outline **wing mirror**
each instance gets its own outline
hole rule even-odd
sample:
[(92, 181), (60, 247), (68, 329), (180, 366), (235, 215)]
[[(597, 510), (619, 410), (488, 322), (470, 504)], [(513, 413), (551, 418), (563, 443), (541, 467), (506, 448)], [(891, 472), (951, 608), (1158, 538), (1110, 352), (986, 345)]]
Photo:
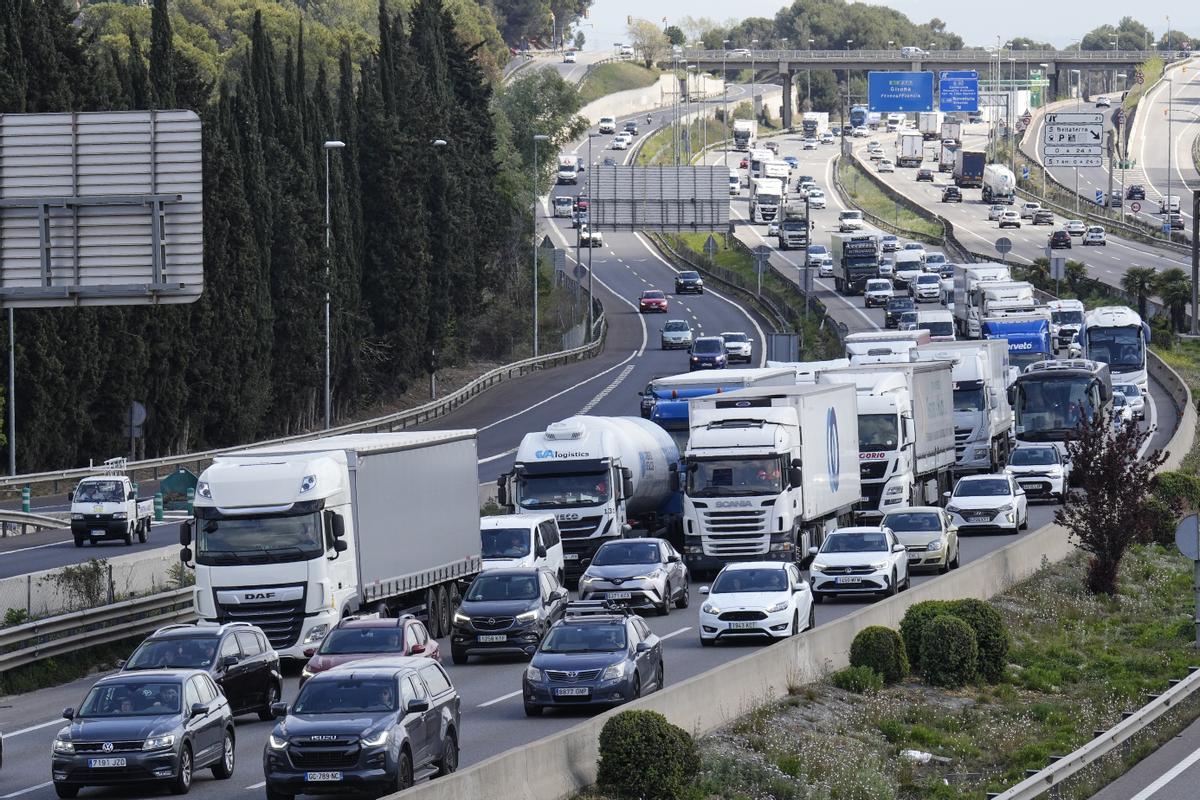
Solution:
[(539, 543), (536, 548), (535, 553), (536, 558), (546, 558), (548, 553), (544, 544)]
[(897, 544), (893, 545), (892, 550), (893, 553), (898, 553), (905, 552), (907, 548), (902, 544)]
[(72, 503), (74, 500), (74, 494), (75, 494), (74, 490), (70, 490), (72, 491), (69, 491), (67, 497), (68, 499), (68, 503)]
[(277, 702), (270, 705), (270, 715), (274, 718), (286, 717), (290, 708), (286, 702)]
[(651, 648), (648, 642), (642, 641), (638, 642), (635, 649), (637, 653), (644, 653), (649, 652)]
[(950, 491), (945, 491), (947, 492), (943, 492), (943, 498), (947, 499), (947, 500), (951, 498), (952, 494)]
[(345, 552), (348, 548), (348, 543), (343, 539), (335, 539), (333, 546), (334, 551), (338, 553)]
[(408, 702), (406, 709), (408, 713), (422, 713), (428, 711), (429, 707), (429, 701), (426, 699), (413, 699)]
[(190, 521), (185, 521), (180, 524), (179, 533), (179, 541), (181, 546), (185, 548), (189, 546), (192, 540), (192, 525)]
[(223, 667), (227, 668), (235, 666), (239, 663), (239, 658), (235, 655), (228, 655), (223, 658), (221, 663)]
[(501, 506), (508, 506), (507, 477), (508, 476), (502, 475), (496, 479), (497, 491), (497, 504)]
[(813, 556), (817, 555), (819, 551), (819, 547), (808, 547), (808, 554)]
[(204, 703), (193, 703), (190, 710), (191, 714), (191, 717), (203, 716), (209, 712), (209, 706)]
[(135, 500), (137, 496), (136, 492), (132, 490), (128, 492), (127, 499), (130, 500)]
[(699, 590), (699, 594), (704, 595), (708, 595), (710, 592), (710, 586), (701, 586)]
[(555, 589), (553, 593), (553, 597), (557, 599), (562, 599), (567, 598), (569, 594), (568, 590), (564, 587), (559, 586)]
[(64, 719), (71, 720), (75, 717), (75, 709), (72, 707), (66, 707), (62, 712), (62, 716)]
[(425, 653), (426, 649), (424, 645), (420, 644), (415, 644), (410, 648), (409, 653), (411, 655), (417, 655)]

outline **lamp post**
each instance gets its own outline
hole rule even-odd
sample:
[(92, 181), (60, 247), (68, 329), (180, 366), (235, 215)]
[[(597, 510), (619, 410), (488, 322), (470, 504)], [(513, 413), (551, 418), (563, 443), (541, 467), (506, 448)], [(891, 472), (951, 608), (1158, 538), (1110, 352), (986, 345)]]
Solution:
[(533, 143), (533, 237), (532, 251), (533, 283), (533, 356), (537, 357), (539, 353), (538, 330), (539, 325), (538, 314), (538, 250), (536, 212), (539, 194), (538, 177), (538, 143), (549, 141), (549, 136), (541, 134), (532, 135)]
[[(429, 394), (431, 400), (436, 399), (436, 349), (431, 347), (429, 361)], [(431, 146), (436, 155), (447, 146), (448, 142), (445, 139), (439, 138), (431, 141)], [(440, 163), (437, 168), (438, 170), (438, 180), (440, 184), (444, 176)], [(536, 220), (535, 222), (535, 235), (536, 233)]]
[[(811, 67), (806, 68), (807, 98), (809, 111), (812, 106), (811, 97)], [(815, 38), (809, 38), (808, 40), (810, 55), (815, 43)]]
[[(1167, 179), (1166, 210), (1167, 228), (1171, 229), (1171, 216), (1172, 172), (1173, 166), (1172, 161), (1174, 142), (1172, 131), (1173, 118), (1173, 78), (1166, 78), (1168, 84), (1168, 128), (1167, 151), (1168, 160)], [(1172, 51), (1171, 46), (1170, 18), (1167, 14), (1166, 19), (1167, 30), (1165, 44), (1166, 54), (1163, 58), (1163, 74), (1166, 75), (1166, 65)], [(1171, 239), (1171, 234), (1167, 233), (1167, 239)]]
[(1116, 80), (1117, 78), (1115, 62), (1116, 53), (1118, 49), (1119, 39), (1119, 34), (1113, 33), (1108, 35), (1112, 42), (1114, 55), (1113, 79), (1110, 87), (1110, 91), (1115, 92), (1116, 90)]
[(752, 38), (751, 43), (752, 67), (751, 83), (752, 85), (752, 117), (757, 120), (758, 103), (756, 77), (756, 57), (755, 46), (760, 41)]
[(1014, 70), (1016, 58), (1009, 55), (1008, 60), (1010, 64), (1010, 83), (1009, 92), (1005, 99), (1008, 107), (1008, 128), (1010, 140), (1010, 169), (1015, 175), (1015, 152), (1017, 145), (1015, 126), (1016, 122), (1015, 103), (1016, 99)]
[[(594, 332), (594, 312), (592, 266), (592, 258), (593, 244), (589, 235), (588, 264), (587, 268), (588, 276), (588, 335), (590, 339)], [(589, 174), (586, 185), (588, 203), (589, 227), (589, 234), (591, 231), (591, 225), (590, 214), (592, 209), (591, 178), (594, 171)], [(588, 132), (588, 154), (589, 170), (592, 166), (592, 140), (600, 134)]]
[[(728, 95), (727, 91), (728, 85), (727, 60), (728, 45), (731, 41), (726, 39), (722, 41), (722, 70), (723, 92), (723, 118), (724, 126), (728, 133), (728, 138), (732, 138), (732, 124), (729, 118), (728, 99)], [(723, 159), (723, 163), (726, 168), (728, 167), (728, 155), (729, 147), (728, 143), (724, 149)]]
[(331, 427), (331, 296), (330, 288), (331, 258), (331, 218), (330, 195), (330, 154), (332, 150), (345, 148), (345, 143), (338, 140), (328, 140), (323, 143), (325, 158), (325, 293), (324, 315), (325, 335), (324, 382), (324, 422), (326, 430)]

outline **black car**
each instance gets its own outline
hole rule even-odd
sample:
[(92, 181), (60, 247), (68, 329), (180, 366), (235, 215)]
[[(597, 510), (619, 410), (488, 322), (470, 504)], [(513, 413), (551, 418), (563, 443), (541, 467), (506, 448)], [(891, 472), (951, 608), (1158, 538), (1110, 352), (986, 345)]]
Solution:
[(941, 199), (942, 202), (962, 202), (962, 194), (958, 187), (954, 186), (947, 186), (943, 191)]
[(605, 157), (601, 165), (610, 167), (618, 165), (615, 159), (611, 157)]
[(918, 182), (923, 181), (934, 182), (934, 177), (933, 173), (930, 169), (922, 168), (917, 171), (915, 179)]
[(884, 319), (886, 328), (894, 328), (898, 326), (901, 314), (907, 311), (915, 311), (916, 307), (914, 299), (909, 296), (897, 296), (889, 299), (884, 310)]
[(102, 678), (90, 690), (78, 710), (68, 707), (62, 714), (70, 723), (59, 731), (52, 746), (51, 774), (57, 796), (74, 799), (82, 787), (124, 785), (155, 782), (167, 784), (175, 795), (189, 792), (196, 769), (210, 768), (217, 779), (231, 778), (234, 770), (235, 736), (233, 717), (228, 701), (206, 672), (194, 670), (155, 670), (136, 673), (119, 673)]
[(632, 120), (625, 122), (623, 129), (626, 132), (636, 136), (639, 132), (639, 130), (636, 122)]
[(674, 294), (694, 293), (702, 295), (704, 291), (703, 280), (697, 271), (682, 271), (676, 274), (674, 281)]
[(1071, 235), (1066, 230), (1059, 230), (1051, 233), (1049, 240), (1049, 246), (1053, 249), (1072, 249)]
[(568, 593), (550, 570), (530, 567), (488, 570), (476, 576), (463, 597), (462, 603), (454, 615), (451, 639), (451, 655), (454, 664), (465, 664), (471, 655), (503, 654), (532, 656), (545, 633), (564, 612)]
[(1146, 200), (1146, 195), (1145, 190), (1143, 186), (1139, 184), (1134, 184), (1127, 187), (1125, 197), (1129, 200)]
[(441, 665), (427, 658), (398, 656), (351, 662), (314, 676), (305, 683), (293, 704), (277, 703), (272, 709), (279, 720), (267, 740), (263, 755), (266, 800), (291, 800), (297, 794), (349, 795), (363, 793), (378, 796), (410, 788), (419, 778), (444, 776), (458, 769), (461, 699)]
[(220, 625), (199, 623), (173, 625), (161, 628), (145, 639), (121, 665), (122, 673), (159, 669), (197, 669), (206, 671), (220, 688), (235, 715), (257, 713), (262, 720), (270, 719), (270, 706), (281, 697), (282, 681), (278, 656), (261, 630), (245, 621)]
[(721, 337), (708, 336), (695, 339), (689, 352), (689, 372), (701, 369), (724, 369), (727, 365), (727, 354), (724, 341)]
[(1034, 211), (1031, 220), (1031, 225), (1040, 225), (1044, 224), (1049, 225), (1054, 225), (1054, 213), (1047, 209), (1039, 209)]

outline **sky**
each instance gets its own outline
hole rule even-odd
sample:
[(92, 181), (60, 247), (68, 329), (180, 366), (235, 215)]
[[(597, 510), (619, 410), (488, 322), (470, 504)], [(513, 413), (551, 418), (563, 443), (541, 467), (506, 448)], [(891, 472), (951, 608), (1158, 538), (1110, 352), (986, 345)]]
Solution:
[[(944, 21), (948, 30), (961, 35), (967, 45), (993, 44), (997, 35), (1007, 38), (1025, 36), (1063, 46), (1076, 41), (1089, 31), (1105, 23), (1115, 25), (1122, 16), (1132, 15), (1159, 36), (1166, 30), (1166, 15), (1170, 14), (1173, 27), (1200, 37), (1200, 2), (1172, 0), (1143, 0), (1133, 5), (1125, 0), (1007, 0), (1002, 4), (984, 4), (974, 0), (890, 0), (883, 4), (900, 11), (919, 24), (936, 17)], [(726, 0), (654, 0), (653, 4), (628, 0), (595, 0), (588, 22), (594, 26), (582, 28), (588, 41), (587, 49), (608, 48), (614, 43), (628, 41), (625, 29), (627, 15), (646, 17), (658, 22), (665, 16), (669, 22), (682, 16), (709, 17), (719, 21), (756, 16), (771, 17), (791, 0), (740, 0), (734, 4)]]

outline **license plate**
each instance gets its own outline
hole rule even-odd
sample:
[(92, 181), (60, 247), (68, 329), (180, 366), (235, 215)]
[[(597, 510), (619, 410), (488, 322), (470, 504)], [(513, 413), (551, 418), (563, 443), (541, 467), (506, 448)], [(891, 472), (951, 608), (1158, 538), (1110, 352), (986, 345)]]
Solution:
[(625, 591), (620, 591), (616, 592), (607, 592), (607, 598), (616, 600), (629, 599), (632, 597), (631, 592)]
[(502, 642), (506, 641), (507, 637), (505, 634), (482, 634), (477, 636), (477, 640), (481, 643), (489, 643)]
[(579, 553), (564, 553), (563, 560), (570, 561), (575, 561), (579, 560)]
[(972, 516), (968, 517), (968, 522), (975, 523), (986, 523), (990, 522), (992, 518), (989, 516), (983, 515), (985, 516)]
[(555, 696), (588, 696), (590, 692), (590, 689), (585, 687), (567, 687), (563, 688), (555, 688)]
[(92, 530), (89, 534), (93, 537), (103, 537), (105, 534), (105, 530)]
[(861, 584), (863, 579), (859, 576), (839, 576), (835, 579), (837, 584)]
[(922, 554), (918, 552), (911, 552), (908, 554), (908, 558), (910, 561), (919, 560), (922, 558)]
[(305, 780), (309, 782), (321, 782), (342, 781), (343, 773), (339, 771), (323, 771), (321, 772), (306, 772), (305, 776)]
[(738, 621), (729, 623), (729, 627), (732, 629), (749, 629), (758, 627), (757, 623), (749, 621)]
[(93, 758), (88, 760), (88, 764), (89, 768), (121, 768), (126, 766), (126, 758)]

